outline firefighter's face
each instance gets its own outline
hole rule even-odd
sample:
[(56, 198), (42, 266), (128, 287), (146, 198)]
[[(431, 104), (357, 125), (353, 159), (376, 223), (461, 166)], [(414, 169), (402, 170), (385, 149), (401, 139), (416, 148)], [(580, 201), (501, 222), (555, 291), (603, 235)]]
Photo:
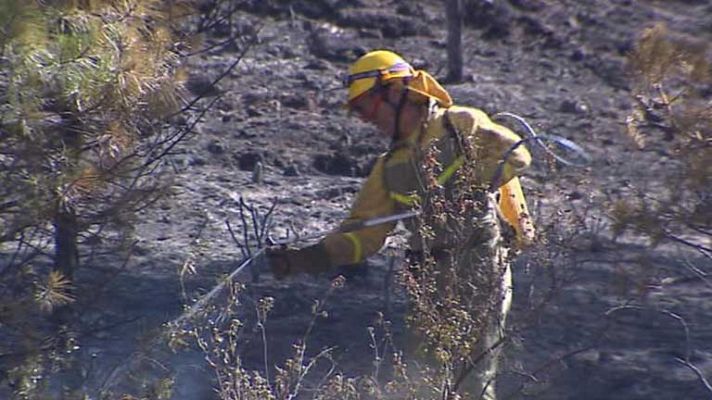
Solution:
[(374, 125), (386, 136), (391, 137), (395, 128), (395, 122), (396, 108), (389, 99), (389, 91), (382, 91), (378, 92), (367, 92), (353, 100), (350, 104), (350, 109), (363, 121)]

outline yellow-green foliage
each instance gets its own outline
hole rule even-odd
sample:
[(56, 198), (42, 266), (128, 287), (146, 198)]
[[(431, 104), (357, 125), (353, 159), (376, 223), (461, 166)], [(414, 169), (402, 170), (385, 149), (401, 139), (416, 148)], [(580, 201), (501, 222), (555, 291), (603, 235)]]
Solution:
[[(49, 273), (44, 268), (33, 268), (25, 257), (36, 250), (50, 252), (55, 228), (63, 222), (78, 233), (70, 239), (75, 245), (80, 233), (102, 231), (107, 223), (124, 224), (131, 211), (152, 200), (156, 193), (148, 172), (142, 169), (142, 156), (138, 145), (161, 124), (163, 116), (178, 109), (180, 82), (175, 78), (181, 65), (174, 47), (179, 40), (173, 35), (173, 15), (183, 15), (183, 1), (131, 0), (84, 0), (70, 1), (0, 0), (0, 252), (15, 251), (15, 265), (3, 266), (0, 290), (5, 296), (0, 302), (13, 305), (0, 310), (4, 326), (10, 326), (7, 343), (18, 356), (9, 370), (18, 395), (24, 398), (46, 398), (33, 371), (39, 371), (67, 355), (62, 346), (43, 340), (40, 316), (69, 303), (79, 296), (71, 279), (72, 265), (67, 274), (59, 273), (64, 264), (55, 263), (56, 271)], [(170, 391), (167, 382), (157, 393)]]
[(10, 240), (27, 226), (49, 219), (58, 205), (71, 205), (81, 214), (81, 202), (99, 204), (93, 196), (106, 194), (106, 188), (120, 176), (126, 178), (134, 146), (143, 135), (138, 126), (150, 126), (152, 121), (178, 107), (180, 82), (175, 79), (180, 62), (173, 48), (175, 41), (171, 28), (171, 15), (178, 14), (172, 7), (176, 2), (126, 0), (37, 2), (21, 0), (0, 0), (0, 131), (0, 161), (3, 186), (0, 190), (0, 242)]

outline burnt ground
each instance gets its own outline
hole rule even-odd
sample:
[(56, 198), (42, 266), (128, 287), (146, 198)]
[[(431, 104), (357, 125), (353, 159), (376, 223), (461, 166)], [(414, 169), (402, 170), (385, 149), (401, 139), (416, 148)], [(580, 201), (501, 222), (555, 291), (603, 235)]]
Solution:
[[(587, 1), (468, 1), (464, 42), (467, 80), (446, 86), (458, 103), (476, 106), (490, 113), (510, 111), (524, 116), (537, 130), (574, 139), (593, 159), (587, 169), (549, 168), (540, 156), (523, 180), (535, 216), (549, 243), (522, 255), (515, 265), (515, 305), (509, 321), (517, 339), (508, 345), (499, 388), (503, 398), (546, 399), (712, 399), (712, 394), (694, 371), (676, 360), (688, 358), (707, 379), (712, 379), (712, 287), (689, 272), (688, 261), (710, 274), (712, 267), (684, 249), (668, 246), (653, 248), (636, 236), (613, 237), (604, 206), (609, 198), (620, 193), (630, 181), (652, 179), (667, 160), (660, 152), (635, 150), (624, 132), (631, 101), (625, 59), (641, 29), (659, 22), (693, 37), (712, 39), (712, 3), (705, 1)], [(417, 65), (442, 77), (446, 64), (444, 14), (438, 1), (325, 0), (282, 2), (266, 0), (241, 9), (233, 23), (241, 31), (259, 30), (260, 41), (218, 86), (220, 99), (172, 160), (178, 172), (171, 196), (142, 215), (136, 233), (140, 246), (124, 272), (112, 280), (101, 297), (86, 305), (86, 324), (120, 326), (85, 336), (77, 353), (84, 363), (81, 387), (93, 394), (102, 388), (122, 391), (149, 376), (175, 375), (175, 399), (213, 399), (214, 377), (197, 351), (167, 352), (153, 337), (162, 324), (177, 318), (185, 301), (179, 275), (186, 260), (193, 260), (196, 272), (183, 275), (187, 293), (194, 297), (211, 289), (221, 276), (235, 268), (242, 256), (226, 229), (225, 220), (239, 226), (238, 198), (264, 211), (277, 198), (274, 235), (281, 236), (289, 224), (305, 234), (332, 229), (345, 214), (374, 157), (388, 146), (369, 128), (339, 109), (345, 94), (338, 81), (349, 62), (360, 52), (374, 48), (392, 48)], [(364, 265), (346, 270), (348, 283), (327, 302), (328, 317), (319, 319), (307, 342), (310, 355), (332, 346), (337, 367), (350, 377), (371, 373), (373, 360), (367, 328), (381, 311), (391, 320), (396, 343), (402, 343), (407, 305), (401, 289), (393, 282), (384, 289), (392, 252), (386, 250)], [(258, 283), (248, 283), (250, 297), (273, 296), (277, 302), (266, 324), (269, 367), (281, 364), (309, 325), (311, 304), (328, 290), (330, 277), (299, 277), (278, 281), (264, 273)], [(220, 48), (190, 59), (194, 82), (215, 78), (239, 56), (236, 49)], [(256, 332), (245, 330), (244, 367), (263, 371), (263, 347)], [(85, 285), (92, 285), (122, 263), (110, 255), (92, 261), (98, 268), (86, 273)], [(264, 165), (263, 183), (251, 182), (256, 161)], [(225, 32), (217, 30), (205, 42), (223, 41)], [(244, 320), (252, 321), (251, 303), (246, 299)], [(388, 247), (399, 248), (397, 238)]]

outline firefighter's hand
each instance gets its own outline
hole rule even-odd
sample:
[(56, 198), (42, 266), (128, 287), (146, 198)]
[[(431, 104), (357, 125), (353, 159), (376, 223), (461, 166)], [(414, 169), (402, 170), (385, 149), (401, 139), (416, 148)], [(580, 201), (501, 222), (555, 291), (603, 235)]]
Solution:
[(281, 246), (269, 247), (266, 252), (269, 262), (270, 268), (276, 279), (283, 279), (288, 276), (304, 272), (308, 272), (307, 263), (305, 263), (304, 255), (300, 255), (301, 249), (289, 248)]
[(269, 266), (272, 273), (277, 279), (283, 279), (290, 274), (290, 252), (295, 251), (292, 249), (287, 249), (286, 247), (278, 246), (267, 248), (266, 253)]
[(280, 246), (267, 248), (266, 253), (272, 273), (278, 279), (282, 279), (288, 276), (301, 273), (310, 273), (315, 274), (321, 272), (326, 269), (326, 265), (321, 265), (325, 257), (321, 254), (320, 247), (316, 246), (310, 246), (302, 249), (288, 248)]

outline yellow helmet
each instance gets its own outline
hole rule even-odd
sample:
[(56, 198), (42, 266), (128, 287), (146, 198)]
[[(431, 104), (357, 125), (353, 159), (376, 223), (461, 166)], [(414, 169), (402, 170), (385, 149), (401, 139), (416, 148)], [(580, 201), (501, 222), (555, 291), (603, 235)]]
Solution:
[(349, 102), (382, 82), (397, 78), (410, 77), (414, 75), (414, 68), (395, 53), (385, 50), (375, 50), (364, 55), (357, 60), (349, 67), (348, 74), (344, 80), (344, 86), (348, 88), (348, 100)]
[(393, 52), (385, 50), (376, 50), (362, 56), (349, 67), (348, 75), (344, 79), (344, 86), (348, 88), (348, 97), (346, 107), (354, 99), (378, 85), (397, 78), (409, 78), (406, 84), (406, 88), (418, 96), (435, 99), (442, 106), (446, 108), (452, 106), (452, 99), (444, 88), (430, 75), (426, 72), (421, 70), (417, 71), (399, 55)]

